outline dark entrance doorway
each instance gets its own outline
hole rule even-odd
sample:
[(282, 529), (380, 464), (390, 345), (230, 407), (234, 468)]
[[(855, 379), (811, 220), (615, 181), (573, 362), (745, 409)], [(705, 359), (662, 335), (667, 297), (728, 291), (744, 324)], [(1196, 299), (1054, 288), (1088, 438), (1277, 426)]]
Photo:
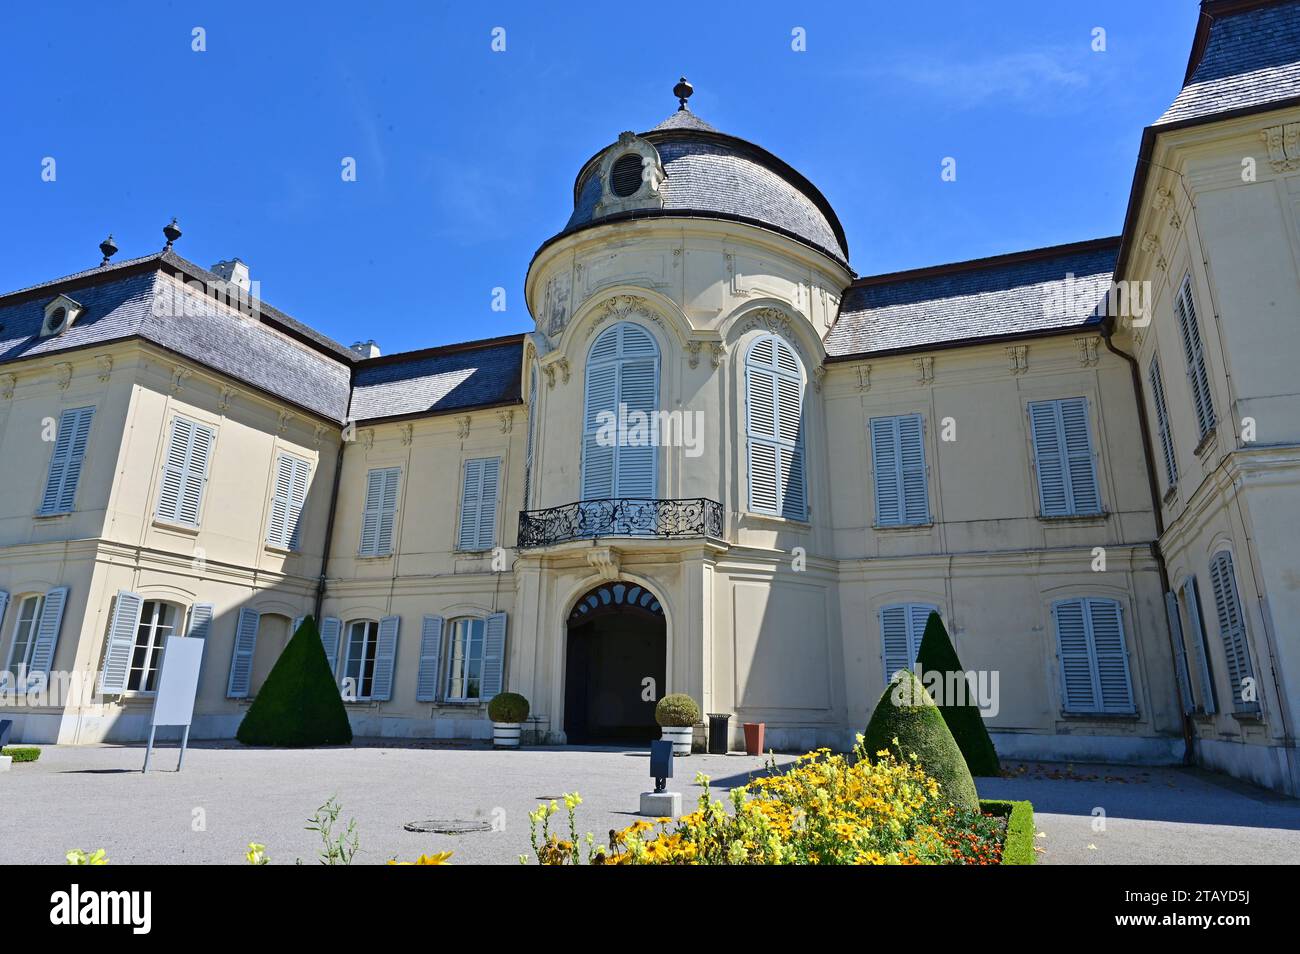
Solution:
[[(564, 729), (569, 742), (577, 744), (646, 744), (660, 735), (654, 716), (654, 706), (665, 682), (666, 624), (662, 606), (652, 593), (635, 583), (619, 582), (600, 585), (578, 600), (568, 619)], [(651, 691), (647, 691), (647, 679), (653, 680)]]

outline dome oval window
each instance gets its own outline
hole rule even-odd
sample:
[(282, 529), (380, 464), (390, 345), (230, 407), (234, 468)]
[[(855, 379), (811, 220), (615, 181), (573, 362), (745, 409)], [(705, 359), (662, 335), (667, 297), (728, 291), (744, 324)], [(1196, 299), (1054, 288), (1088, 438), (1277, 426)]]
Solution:
[(643, 166), (642, 157), (636, 153), (629, 153), (622, 156), (613, 164), (610, 174), (610, 188), (615, 195), (621, 198), (626, 198), (631, 196), (639, 190), (642, 184), (642, 170)]

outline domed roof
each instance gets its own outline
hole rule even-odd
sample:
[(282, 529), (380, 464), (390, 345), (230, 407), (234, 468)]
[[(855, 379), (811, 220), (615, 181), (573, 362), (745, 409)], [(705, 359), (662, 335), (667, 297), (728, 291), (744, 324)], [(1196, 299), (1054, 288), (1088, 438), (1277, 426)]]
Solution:
[(564, 229), (542, 246), (580, 230), (607, 222), (656, 217), (716, 218), (742, 222), (775, 231), (814, 248), (847, 267), (848, 251), (843, 229), (833, 209), (819, 190), (792, 167), (757, 145), (721, 132), (691, 112), (684, 103), (680, 109), (650, 130), (638, 135), (656, 149), (666, 177), (657, 187), (663, 206), (602, 210), (601, 161), (612, 147), (606, 147), (586, 162), (574, 181), (574, 211)]

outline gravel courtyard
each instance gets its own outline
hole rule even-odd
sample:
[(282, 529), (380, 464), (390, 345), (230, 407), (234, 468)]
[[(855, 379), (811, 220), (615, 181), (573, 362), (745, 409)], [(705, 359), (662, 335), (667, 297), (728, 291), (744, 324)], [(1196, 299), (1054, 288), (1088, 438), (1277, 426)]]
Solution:
[[(316, 808), (334, 794), (343, 806), (342, 820), (355, 817), (362, 851), (358, 863), (381, 863), (392, 857), (410, 860), (422, 852), (454, 850), (453, 863), (512, 863), (529, 850), (527, 813), (541, 801), (575, 789), (583, 795), (578, 827), (603, 840), (609, 828), (627, 826), (635, 817), (639, 793), (651, 787), (646, 752), (607, 748), (528, 748), (512, 753), (477, 747), (363, 741), (351, 749), (264, 750), (210, 743), (192, 745), (181, 773), (175, 772), (176, 749), (158, 749), (151, 774), (141, 775), (142, 746), (45, 747), (41, 759), (0, 775), (0, 863), (61, 863), (68, 848), (105, 849), (112, 863), (242, 863), (248, 841), (263, 842), (273, 863), (315, 862), (320, 839), (303, 827)], [(1042, 863), (1294, 863), (1300, 859), (1300, 803), (1198, 770), (1011, 764), (1012, 777), (979, 780), (984, 797), (1029, 798), (1035, 803)], [(690, 807), (699, 796), (694, 774), (705, 771), (719, 791), (738, 785), (764, 766), (761, 757), (695, 755), (679, 761), (675, 788)], [(490, 829), (461, 835), (410, 833), (402, 825), (436, 819), (478, 822)], [(1105, 830), (1097, 829), (1096, 808), (1105, 811)]]

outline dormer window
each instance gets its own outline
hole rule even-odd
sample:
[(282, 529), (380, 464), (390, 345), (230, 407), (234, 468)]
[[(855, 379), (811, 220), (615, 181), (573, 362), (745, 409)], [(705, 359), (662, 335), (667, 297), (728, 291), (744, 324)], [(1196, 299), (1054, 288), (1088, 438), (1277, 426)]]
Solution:
[(602, 196), (592, 213), (597, 217), (638, 209), (655, 209), (664, 207), (664, 199), (660, 190), (666, 176), (660, 156), (653, 144), (628, 131), (620, 135), (618, 142), (606, 151), (595, 173), (602, 184)]
[(44, 320), (41, 331), (41, 337), (48, 337), (61, 334), (71, 326), (85, 309), (66, 295), (60, 295), (45, 306), (44, 313)]
[(642, 156), (636, 153), (627, 153), (621, 157), (613, 164), (610, 176), (610, 184), (611, 190), (617, 197), (624, 198), (631, 196), (640, 189), (642, 182)]

